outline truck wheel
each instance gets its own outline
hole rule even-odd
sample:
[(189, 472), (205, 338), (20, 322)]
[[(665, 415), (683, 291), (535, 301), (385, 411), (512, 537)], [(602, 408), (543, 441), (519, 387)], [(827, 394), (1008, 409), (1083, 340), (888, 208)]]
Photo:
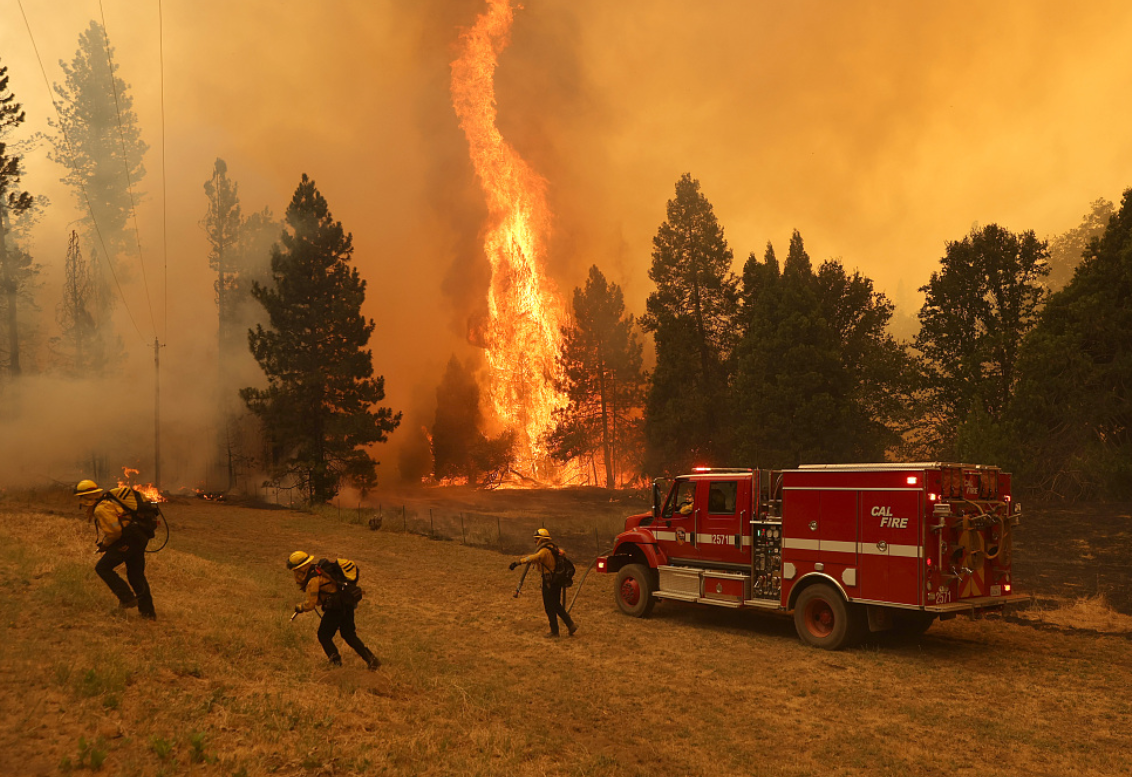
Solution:
[(799, 595), (794, 612), (794, 620), (797, 631), (802, 641), (810, 645), (830, 650), (838, 650), (849, 645), (859, 631), (858, 627), (859, 613), (851, 609), (838, 592), (829, 585), (816, 584), (807, 588)]
[(615, 597), (619, 609), (626, 614), (635, 617), (647, 617), (653, 608), (655, 601), (653, 594), (657, 587), (655, 573), (652, 569), (642, 564), (630, 564), (621, 568), (617, 574), (615, 586)]

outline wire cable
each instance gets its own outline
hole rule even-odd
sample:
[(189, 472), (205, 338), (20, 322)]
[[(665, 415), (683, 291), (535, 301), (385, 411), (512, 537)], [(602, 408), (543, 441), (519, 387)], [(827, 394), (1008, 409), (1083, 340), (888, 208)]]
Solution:
[(31, 27), (21, 0), (17, 0), (31, 42), (52, 104), (59, 122), (59, 126), (69, 151), (68, 161), (78, 184), (104, 255), (107, 266), (114, 281), (116, 289), (129, 318), (139, 337), (145, 343), (145, 338), (131, 310), (111, 261), (107, 247), (93, 209), (88, 192), (77, 167), (75, 151), (58, 105), (55, 100)]
[(166, 152), (164, 88), (163, 28), (163, 18), (162, 1), (158, 0), (159, 30), (159, 56), (161, 123), (162, 200), (162, 220), (163, 266), (164, 285), (163, 292), (163, 330), (168, 337), (168, 261), (167, 238), (167, 201), (166, 178)]

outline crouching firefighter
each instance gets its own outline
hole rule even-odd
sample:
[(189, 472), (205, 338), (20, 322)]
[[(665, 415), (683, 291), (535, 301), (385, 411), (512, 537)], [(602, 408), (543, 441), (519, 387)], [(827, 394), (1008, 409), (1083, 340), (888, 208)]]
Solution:
[(326, 570), (321, 569), (322, 562), (317, 563), (313, 557), (302, 551), (295, 551), (288, 559), (287, 566), (293, 573), (297, 584), (306, 594), (306, 599), (295, 607), (295, 615), (321, 607), (323, 611), (317, 637), (331, 665), (341, 666), (342, 659), (334, 640), (335, 634), (340, 633), (343, 639), (366, 663), (369, 670), (376, 670), (380, 665), (380, 661), (358, 637), (355, 624), (355, 602), (351, 599), (341, 595), (340, 586)]
[(546, 528), (539, 528), (535, 534), (536, 544), (535, 552), (510, 563), (509, 569), (513, 571), (517, 566), (537, 564), (542, 574), (542, 596), (545, 611), (549, 621), (550, 630), (545, 636), (551, 638), (559, 637), (559, 618), (565, 623), (570, 636), (574, 635), (578, 627), (567, 612), (564, 602), (565, 589), (555, 575), (559, 552)]
[[(119, 487), (105, 491), (92, 480), (82, 480), (76, 485), (74, 493), (86, 511), (88, 518), (96, 527), (96, 545), (102, 556), (95, 567), (95, 571), (117, 597), (120, 609), (137, 608), (141, 617), (152, 620), (156, 618), (151, 590), (145, 575), (146, 546), (153, 535), (148, 533), (138, 519), (138, 497), (130, 487)], [(128, 583), (114, 570), (125, 563)]]

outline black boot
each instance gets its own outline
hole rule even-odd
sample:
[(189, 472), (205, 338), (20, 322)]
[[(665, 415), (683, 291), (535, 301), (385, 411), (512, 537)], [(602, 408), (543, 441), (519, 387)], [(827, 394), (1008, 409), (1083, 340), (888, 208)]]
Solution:
[(381, 664), (380, 660), (370, 651), (367, 649), (366, 653), (363, 657), (367, 664), (367, 668), (371, 671), (377, 670)]
[(332, 666), (342, 666), (342, 660), (340, 654), (336, 653), (328, 657), (329, 664)]

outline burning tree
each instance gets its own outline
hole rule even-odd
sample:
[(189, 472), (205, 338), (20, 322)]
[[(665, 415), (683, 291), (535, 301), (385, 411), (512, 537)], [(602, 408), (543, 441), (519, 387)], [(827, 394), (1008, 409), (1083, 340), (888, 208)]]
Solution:
[(376, 484), (376, 463), (364, 446), (383, 441), (400, 424), (401, 414), (375, 405), (384, 398), (384, 377), (374, 375), (371, 352), (365, 349), (376, 324), (361, 314), (366, 285), (350, 262), (353, 253), (352, 238), (330, 214), (327, 202), (304, 173), (285, 215), (286, 229), (272, 252), (272, 286), (253, 283), (252, 294), (265, 308), (272, 329), (258, 325), (249, 332), (249, 345), (269, 381), (267, 389), (245, 388), (239, 392), (251, 411), (261, 418), (272, 449), (277, 476), (295, 477), (312, 502), (322, 503), (334, 498), (344, 480), (364, 489)]
[(553, 455), (563, 461), (585, 458), (602, 468), (602, 477), (592, 476), (594, 482), (604, 482), (606, 488), (614, 488), (627, 466), (638, 469), (627, 462), (628, 455), (639, 448), (644, 387), (642, 371), (642, 347), (636, 336), (634, 317), (625, 313), (622, 291), (616, 284), (609, 284), (597, 266), (592, 266), (584, 288), (575, 289), (573, 302), (574, 316), (572, 323), (563, 327), (562, 376), (558, 387), (569, 399), (568, 405), (555, 413), (556, 425), (549, 438)]

